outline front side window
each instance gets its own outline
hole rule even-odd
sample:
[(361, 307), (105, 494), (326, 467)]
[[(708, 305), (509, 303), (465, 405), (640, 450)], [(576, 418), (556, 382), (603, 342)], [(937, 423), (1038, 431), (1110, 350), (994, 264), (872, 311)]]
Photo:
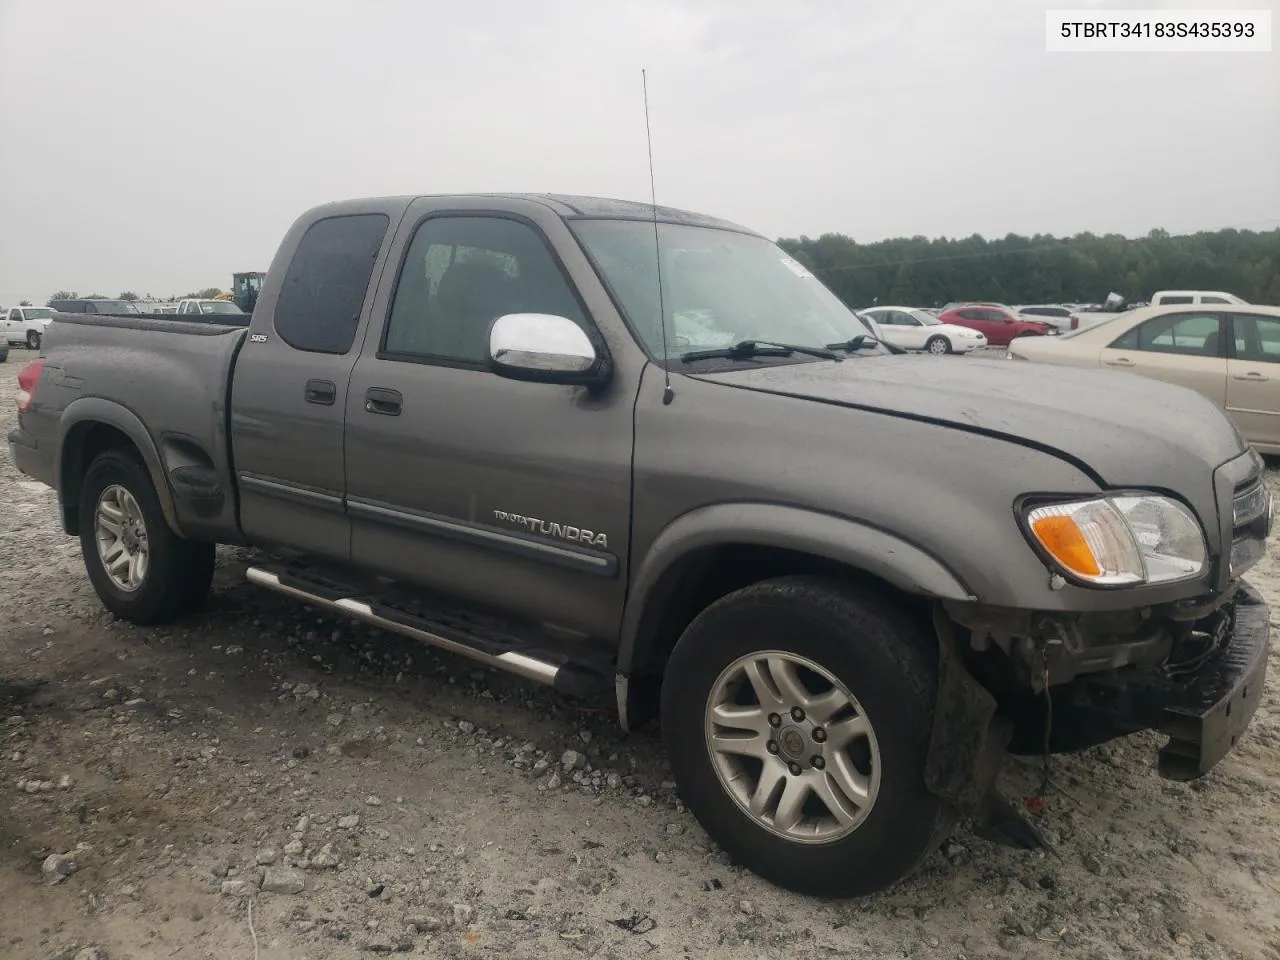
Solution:
[(47, 308), (24, 308), (20, 313), (20, 317), (29, 320), (48, 319), (52, 318), (54, 311)]
[(383, 214), (357, 214), (327, 218), (313, 223), (304, 234), (286, 272), (275, 309), (274, 326), (282, 340), (296, 350), (343, 355), (351, 348), (376, 259), (389, 225), (389, 218)]
[(1221, 319), (1215, 314), (1168, 314), (1150, 319), (1127, 332), (1111, 344), (1112, 348), (1191, 356), (1215, 357), (1220, 355), (1220, 335)]
[(558, 265), (538, 232), (520, 221), (490, 216), (441, 216), (422, 221), (411, 240), (397, 284), (381, 352), (390, 358), (437, 360), (467, 366), (483, 366), (488, 360), (488, 330), (496, 317), (517, 313), (539, 313), (566, 317), (587, 330), (586, 316)]
[(1160, 299), (1160, 305), (1185, 305), (1192, 304), (1195, 299), (1191, 296), (1178, 296), (1167, 296)]
[[(872, 333), (863, 321), (801, 264), (764, 237), (722, 229), (671, 223), (659, 224), (657, 249), (661, 251), (662, 298), (660, 298), (653, 223), (648, 221), (582, 219), (569, 223), (612, 293), (632, 329), (652, 357), (663, 357), (663, 328), (671, 355), (726, 347), (744, 340), (770, 341), (818, 348)], [(866, 348), (882, 352), (873, 342)]]

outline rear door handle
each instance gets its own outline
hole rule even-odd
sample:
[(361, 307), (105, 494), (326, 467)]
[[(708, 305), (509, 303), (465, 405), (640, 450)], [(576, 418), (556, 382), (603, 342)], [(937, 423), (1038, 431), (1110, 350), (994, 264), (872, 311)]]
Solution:
[(305, 389), (305, 402), (322, 405), (334, 405), (336, 398), (336, 385), (330, 381), (319, 379), (311, 379), (306, 382)]
[(1260, 382), (1270, 380), (1266, 375), (1251, 371), (1244, 374), (1234, 374), (1232, 378), (1236, 380)]
[(1107, 365), (1118, 366), (1133, 366), (1135, 362), (1130, 359), (1124, 357), (1111, 360), (1105, 361)]
[(367, 412), (385, 415), (398, 416), (401, 412), (403, 399), (401, 393), (393, 389), (378, 387), (370, 387), (365, 393), (365, 408)]

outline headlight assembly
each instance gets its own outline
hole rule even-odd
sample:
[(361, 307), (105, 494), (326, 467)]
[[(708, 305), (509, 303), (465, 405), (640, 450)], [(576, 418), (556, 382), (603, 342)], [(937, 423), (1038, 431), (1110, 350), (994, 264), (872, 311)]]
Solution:
[(1124, 494), (1095, 499), (1034, 506), (1025, 512), (1025, 529), (1031, 539), (1064, 574), (1097, 587), (1168, 583), (1201, 575), (1207, 564), (1207, 548), (1201, 527), (1189, 509), (1178, 501), (1158, 495)]

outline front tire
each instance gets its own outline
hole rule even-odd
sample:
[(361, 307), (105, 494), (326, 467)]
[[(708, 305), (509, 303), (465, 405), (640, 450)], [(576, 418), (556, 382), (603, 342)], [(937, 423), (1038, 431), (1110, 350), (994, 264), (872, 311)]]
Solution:
[(39, 350), (41, 345), (41, 335), (39, 331), (32, 330), (27, 332), (26, 339), (26, 346), (32, 350)]
[(836, 897), (867, 894), (885, 888), (914, 871), (952, 822), (950, 809), (926, 790), (923, 774), (930, 738), (937, 684), (936, 641), (901, 610), (856, 586), (840, 580), (799, 576), (770, 580), (738, 590), (707, 607), (687, 628), (668, 662), (662, 692), (662, 730), (681, 796), (713, 839), (739, 862), (771, 882), (803, 894)]
[(195, 611), (202, 604), (213, 578), (215, 545), (187, 540), (176, 535), (168, 526), (148, 472), (136, 456), (122, 450), (109, 450), (99, 455), (87, 469), (79, 494), (79, 527), (82, 552), (88, 576), (104, 606), (117, 617), (139, 624), (159, 624)]
[(928, 340), (926, 344), (926, 351), (931, 354), (938, 355), (944, 355), (952, 352), (952, 348), (949, 341), (946, 337), (939, 335), (935, 335)]

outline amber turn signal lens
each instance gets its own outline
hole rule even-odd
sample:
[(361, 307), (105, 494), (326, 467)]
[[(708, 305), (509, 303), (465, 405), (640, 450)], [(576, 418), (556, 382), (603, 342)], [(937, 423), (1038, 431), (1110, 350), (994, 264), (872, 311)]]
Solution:
[(1072, 516), (1041, 516), (1031, 522), (1031, 528), (1036, 538), (1053, 559), (1070, 571), (1082, 576), (1097, 577), (1102, 573), (1098, 562)]

